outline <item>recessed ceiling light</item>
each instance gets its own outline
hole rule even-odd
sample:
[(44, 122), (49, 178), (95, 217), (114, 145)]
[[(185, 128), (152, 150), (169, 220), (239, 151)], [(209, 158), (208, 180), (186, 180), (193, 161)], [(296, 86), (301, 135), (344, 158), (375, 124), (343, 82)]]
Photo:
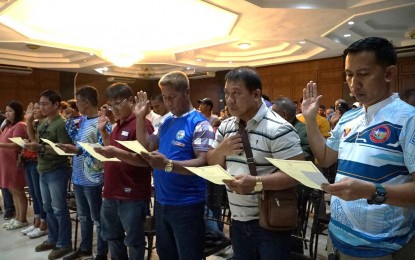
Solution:
[(186, 67), (186, 70), (190, 70), (191, 68), (190, 67)]
[(201, 62), (203, 60), (199, 58), (196, 59), (197, 62)]
[(232, 61), (228, 61), (228, 63), (232, 63)]
[(305, 44), (307, 42), (303, 40), (302, 40), (298, 42), (301, 44)]
[(352, 25), (356, 22), (352, 21), (349, 21), (348, 24), (350, 25)]
[(96, 54), (92, 53), (89, 53), (90, 56), (94, 56)]
[(242, 43), (238, 44), (238, 47), (241, 49), (248, 49), (252, 46), (251, 45), (250, 43)]
[(351, 37), (351, 34), (344, 34), (344, 36), (345, 38), (350, 37)]

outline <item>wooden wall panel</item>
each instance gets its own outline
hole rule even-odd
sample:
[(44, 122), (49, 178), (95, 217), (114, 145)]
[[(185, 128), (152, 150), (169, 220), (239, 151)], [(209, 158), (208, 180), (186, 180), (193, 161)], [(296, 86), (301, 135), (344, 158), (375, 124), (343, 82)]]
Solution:
[[(282, 94), (297, 102), (302, 96), (302, 91), (308, 81), (313, 80), (317, 81), (320, 92), (323, 96), (323, 104), (330, 107), (336, 99), (341, 98), (350, 100), (348, 88), (343, 81), (343, 57), (338, 57), (262, 67), (256, 68), (263, 81), (263, 92), (273, 100)], [(13, 99), (20, 100), (25, 107), (30, 101), (37, 101), (42, 90), (51, 89), (61, 92), (64, 101), (73, 97), (74, 86), (91, 85), (98, 89), (100, 96), (100, 105), (106, 102), (104, 94), (106, 89), (111, 83), (106, 81), (106, 76), (85, 74), (78, 74), (75, 82), (75, 73), (69, 72), (63, 72), (35, 69), (31, 75), (20, 75), (4, 73), (0, 75), (0, 109), (4, 110), (6, 103)], [(199, 79), (190, 81), (191, 87), (190, 91), (192, 103), (197, 108), (197, 100), (206, 97), (212, 98), (214, 105), (214, 110), (219, 111), (224, 105), (224, 95), (223, 90), (225, 82), (224, 78), (227, 71), (216, 72), (216, 78)], [(398, 75), (392, 84), (399, 93), (408, 88), (415, 88), (415, 56), (398, 58)], [(146, 91), (150, 96), (160, 92), (156, 80), (143, 80), (137, 79), (135, 83), (129, 84), (135, 92), (142, 90)]]

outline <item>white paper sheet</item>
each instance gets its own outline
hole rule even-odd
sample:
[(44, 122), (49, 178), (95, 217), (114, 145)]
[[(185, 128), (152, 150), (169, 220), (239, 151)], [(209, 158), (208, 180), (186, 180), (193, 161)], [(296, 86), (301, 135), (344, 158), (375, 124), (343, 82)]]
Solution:
[(71, 156), (76, 154), (71, 153), (67, 153), (63, 151), (63, 150), (57, 147), (56, 148), (56, 144), (49, 140), (44, 138), (41, 138), (42, 141), (50, 145), (55, 152), (59, 155), (64, 156)]
[(116, 142), (120, 143), (120, 144), (129, 149), (135, 152), (136, 153), (140, 154), (141, 152), (149, 154), (147, 153), (149, 153), (145, 148), (145, 147), (140, 144), (137, 140), (124, 141), (116, 140)]
[(98, 143), (93, 143), (77, 142), (80, 146), (86, 150), (89, 154), (98, 160), (101, 161), (105, 162), (106, 161), (116, 161), (118, 162), (121, 161), (117, 158), (107, 158), (95, 152), (94, 148), (99, 147), (101, 147), (102, 146)]
[(13, 138), (8, 138), (9, 140), (18, 145), (22, 147), (24, 147), (25, 143), (25, 141), (20, 137), (11, 137)]
[(271, 158), (265, 158), (270, 162), (288, 175), (302, 183), (302, 184), (311, 188), (317, 189), (321, 189), (321, 184), (325, 183), (329, 183), (328, 181), (315, 165), (311, 161), (288, 160), (283, 160)]
[(221, 185), (225, 185), (224, 184), (222, 180), (234, 180), (234, 178), (219, 165), (212, 165), (214, 166), (194, 167), (184, 167), (187, 169), (197, 175), (213, 183)]

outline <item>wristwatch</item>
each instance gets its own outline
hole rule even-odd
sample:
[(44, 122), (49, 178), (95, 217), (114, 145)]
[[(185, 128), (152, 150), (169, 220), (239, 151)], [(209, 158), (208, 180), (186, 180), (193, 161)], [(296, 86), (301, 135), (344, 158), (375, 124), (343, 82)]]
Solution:
[(373, 193), (372, 198), (367, 200), (367, 203), (373, 205), (371, 204), (379, 205), (383, 204), (386, 201), (387, 197), (387, 193), (385, 188), (380, 184), (376, 183), (375, 186), (376, 190), (374, 194)]
[(263, 189), (263, 185), (262, 180), (260, 176), (256, 176), (255, 179), (256, 177), (256, 183), (254, 187), (254, 191), (257, 192), (261, 192)]
[(166, 165), (164, 170), (166, 171), (164, 172), (171, 172), (173, 169), (173, 161), (171, 160), (169, 160), (167, 164), (168, 165)]

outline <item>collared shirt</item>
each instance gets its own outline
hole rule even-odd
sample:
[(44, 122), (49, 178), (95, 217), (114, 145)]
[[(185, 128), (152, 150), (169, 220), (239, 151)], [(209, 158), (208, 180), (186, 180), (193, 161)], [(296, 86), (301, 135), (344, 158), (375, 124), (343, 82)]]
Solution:
[[(103, 198), (122, 200), (146, 200), (150, 198), (151, 194), (151, 167), (137, 167), (124, 162), (104, 162), (104, 185)], [(116, 126), (110, 136), (110, 145), (117, 147), (124, 150), (128, 149), (115, 141), (118, 140), (124, 141), (131, 140), (136, 140), (136, 116), (132, 113), (126, 120), (121, 123), (118, 120)], [(147, 131), (150, 134), (154, 131), (150, 121), (146, 120)]]
[[(207, 152), (213, 140), (214, 136), (213, 129), (203, 116), (193, 108), (192, 110), (182, 115), (178, 116), (173, 115), (166, 118), (164, 122), (159, 129), (159, 152), (163, 154), (171, 160), (182, 161), (188, 160), (196, 158), (196, 152)], [(206, 181), (201, 177), (194, 175), (184, 175), (174, 173), (174, 168), (172, 172), (166, 172), (161, 169), (154, 169), (154, 183), (157, 200), (160, 204), (172, 206), (197, 204), (205, 201), (206, 195)]]
[[(283, 159), (287, 159), (302, 154), (300, 144), (300, 140), (293, 126), (269, 108), (263, 103), (253, 118), (247, 122), (246, 131), (247, 131), (255, 162), (258, 175), (268, 175), (276, 171), (276, 167), (271, 164), (265, 157)], [(247, 221), (257, 219), (259, 215), (257, 194), (252, 193), (247, 195), (235, 194), (228, 191), (228, 197), (233, 219), (241, 221)], [(237, 134), (239, 127), (239, 118), (235, 117), (231, 117), (223, 121), (216, 132), (216, 138), (211, 148), (216, 148), (226, 138)], [(242, 174), (250, 175), (245, 152), (239, 155), (231, 155), (226, 157), (226, 169), (233, 177)]]
[[(366, 109), (360, 108), (346, 112), (332, 131), (332, 135), (327, 141), (327, 146), (333, 150), (338, 151), (338, 170), (336, 176), (336, 183), (345, 177), (355, 178), (375, 183), (388, 184), (400, 184), (412, 182), (413, 177), (411, 173), (415, 172), (415, 108), (400, 100), (397, 94), (393, 94), (388, 98)], [(363, 199), (351, 201), (345, 201), (333, 195), (331, 202), (331, 220), (329, 226), (333, 243), (342, 253), (357, 257), (378, 257), (392, 254), (401, 248), (415, 235), (415, 208), (398, 207), (385, 204), (379, 205), (368, 205), (367, 200)]]

